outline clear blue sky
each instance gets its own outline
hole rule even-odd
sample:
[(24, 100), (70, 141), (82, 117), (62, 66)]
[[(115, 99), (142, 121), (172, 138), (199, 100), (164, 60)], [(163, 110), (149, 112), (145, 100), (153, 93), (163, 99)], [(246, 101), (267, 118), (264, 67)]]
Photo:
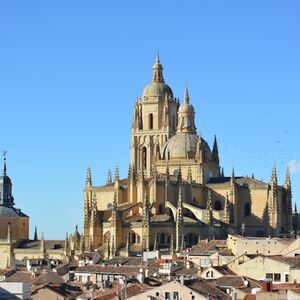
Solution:
[(299, 135), (300, 81), (300, 1), (83, 1), (20, 1), (2, 0), (0, 4), (0, 108), (1, 131), (0, 149), (8, 151), (8, 171), (13, 181), (16, 206), (31, 216), (31, 236), (34, 225), (38, 226), (39, 234), (43, 230), (47, 239), (63, 238), (66, 231), (73, 232), (76, 223), (82, 228), (83, 191), (87, 166), (91, 164), (94, 183), (99, 185), (105, 183), (107, 170), (119, 163), (121, 175), (126, 177), (129, 159), (130, 125), (134, 100), (150, 80), (155, 53), (159, 50), (166, 80), (176, 96), (182, 99), (185, 83), (189, 84), (191, 100), (196, 110), (196, 124), (205, 139), (211, 144), (215, 133), (218, 138), (221, 163), (228, 175), (235, 166), (237, 175), (254, 175), (259, 179), (270, 180), (273, 163), (277, 163), (279, 182), (283, 183), (287, 164), (292, 164), (293, 200), (300, 202), (300, 144)]

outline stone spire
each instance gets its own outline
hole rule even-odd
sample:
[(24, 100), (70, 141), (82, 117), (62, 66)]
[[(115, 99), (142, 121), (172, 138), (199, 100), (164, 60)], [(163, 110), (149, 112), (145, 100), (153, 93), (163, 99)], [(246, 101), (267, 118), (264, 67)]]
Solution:
[(176, 219), (176, 223), (180, 225), (178, 226), (183, 226), (183, 205), (182, 192), (182, 188), (180, 184), (178, 193), (177, 210)]
[(114, 193), (113, 204), (112, 205), (113, 211), (116, 211), (118, 206), (117, 192), (115, 189)]
[(115, 174), (114, 181), (119, 181), (119, 169), (118, 164), (115, 169)]
[(235, 179), (235, 172), (234, 168), (232, 168), (231, 179), (233, 182)]
[(168, 159), (166, 162), (166, 177), (168, 181), (170, 179), (169, 164)]
[(37, 226), (35, 226), (34, 237), (34, 241), (38, 241), (38, 235), (37, 230)]
[(86, 180), (86, 185), (87, 187), (91, 187), (92, 185), (92, 177), (91, 170), (90, 166), (88, 166)]
[(142, 249), (148, 251), (149, 251), (150, 243), (149, 229), (150, 223), (151, 212), (150, 209), (150, 205), (148, 197), (146, 192), (145, 190), (143, 202), (142, 221)]
[(184, 98), (184, 102), (185, 104), (189, 104), (190, 102), (189, 93), (187, 84), (185, 88)]
[(178, 167), (177, 182), (179, 185), (182, 183), (182, 177), (181, 166), (179, 163)]
[(131, 164), (129, 164), (128, 169), (128, 174), (127, 178), (130, 179), (132, 175), (131, 176), (132, 169)]
[(45, 245), (44, 234), (42, 231), (42, 234), (40, 244), (40, 251), (43, 253), (45, 253)]
[(214, 141), (212, 154), (214, 161), (215, 161), (219, 163), (219, 160), (218, 147), (216, 135), (215, 134)]
[(288, 166), (286, 172), (285, 184), (287, 188), (291, 188), (291, 179), (290, 170)]
[(155, 64), (153, 66), (153, 76), (152, 81), (155, 82), (159, 82), (164, 83), (163, 72), (163, 68), (160, 62), (159, 53), (157, 53)]
[(178, 197), (176, 215), (176, 250), (180, 252), (181, 251), (183, 250), (184, 230), (183, 208), (182, 189), (181, 184), (179, 184)]
[(108, 171), (106, 184), (109, 185), (113, 184), (112, 183), (112, 173), (110, 169)]
[(272, 171), (272, 176), (271, 180), (272, 186), (277, 187), (278, 180), (277, 179), (277, 171), (275, 163)]
[(146, 191), (144, 193), (143, 213), (143, 223), (145, 224), (149, 224), (150, 220), (150, 206), (149, 199), (148, 199)]
[(6, 156), (7, 152), (5, 151), (3, 151), (3, 176), (7, 176), (6, 165)]
[(91, 224), (92, 226), (96, 226), (97, 220), (97, 202), (96, 195), (94, 192), (92, 200), (91, 215)]
[(272, 171), (272, 176), (270, 186), (270, 190), (268, 202), (269, 216), (270, 234), (276, 236), (278, 232), (279, 221), (278, 210), (278, 195), (277, 176), (277, 172), (275, 164)]
[(68, 234), (67, 232), (65, 238), (64, 251), (65, 255), (68, 255), (69, 253), (69, 239)]
[(224, 207), (223, 218), (223, 222), (226, 224), (230, 224), (230, 211), (228, 192), (226, 195)]
[(207, 204), (206, 211), (207, 209), (206, 216), (206, 221), (205, 223), (209, 225), (212, 224), (213, 219), (212, 202), (211, 191), (209, 190), (208, 189)]

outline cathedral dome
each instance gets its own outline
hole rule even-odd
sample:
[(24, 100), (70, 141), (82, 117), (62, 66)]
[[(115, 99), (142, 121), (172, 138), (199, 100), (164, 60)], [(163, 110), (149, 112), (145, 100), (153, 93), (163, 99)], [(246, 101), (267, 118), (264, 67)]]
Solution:
[[(194, 159), (196, 158), (198, 142), (199, 142), (199, 138), (197, 135), (189, 133), (178, 133), (170, 139), (169, 139), (165, 146), (163, 150), (163, 159)], [(210, 160), (211, 157), (211, 151), (206, 141), (201, 137), (201, 145), (205, 152), (205, 157)]]
[(169, 98), (172, 99), (173, 97), (173, 93), (171, 89), (166, 83), (162, 82), (150, 82), (144, 89), (143, 94), (143, 98), (152, 97), (154, 97), (161, 96), (164, 100), (167, 96), (168, 100)]

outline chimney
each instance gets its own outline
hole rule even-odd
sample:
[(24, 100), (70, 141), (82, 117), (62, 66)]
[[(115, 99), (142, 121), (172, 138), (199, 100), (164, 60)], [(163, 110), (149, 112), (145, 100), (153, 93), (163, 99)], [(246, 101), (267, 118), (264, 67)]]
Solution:
[(262, 284), (262, 291), (265, 292), (271, 292), (272, 290), (272, 283), (271, 279), (265, 279)]

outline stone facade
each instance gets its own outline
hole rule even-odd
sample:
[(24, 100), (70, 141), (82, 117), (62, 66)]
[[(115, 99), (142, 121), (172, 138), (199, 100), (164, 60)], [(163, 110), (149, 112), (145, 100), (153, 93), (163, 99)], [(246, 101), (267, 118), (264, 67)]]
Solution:
[(164, 82), (163, 69), (158, 56), (153, 67), (152, 81), (145, 88), (142, 95), (134, 104), (131, 132), (130, 162), (127, 178), (121, 179), (116, 167), (114, 179), (109, 171), (106, 185), (95, 187), (92, 183), (91, 168), (88, 169), (84, 195), (84, 243), (87, 250), (101, 247), (107, 257), (113, 257), (118, 254), (125, 255), (131, 252), (161, 248), (178, 251), (185, 247), (197, 243), (199, 237), (204, 238), (226, 238), (227, 233), (240, 233), (255, 236), (277, 236), (289, 234), (292, 229), (292, 207), (290, 174), (288, 170), (284, 185), (280, 186), (277, 180), (276, 166), (274, 167), (270, 182), (263, 182), (251, 177), (235, 176), (234, 171), (227, 178), (220, 167), (217, 139), (215, 138), (212, 150), (206, 141), (196, 130), (194, 119), (195, 111), (190, 101), (189, 92), (186, 88), (182, 105), (173, 95), (171, 88)]

